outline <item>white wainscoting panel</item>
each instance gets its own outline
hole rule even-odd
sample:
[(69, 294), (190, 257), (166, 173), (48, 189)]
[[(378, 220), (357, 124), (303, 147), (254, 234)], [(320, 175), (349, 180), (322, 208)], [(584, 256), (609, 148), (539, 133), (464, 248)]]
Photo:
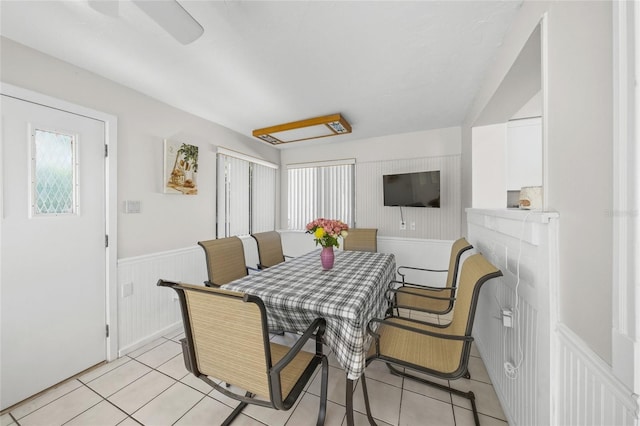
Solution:
[[(207, 278), (205, 257), (201, 247), (195, 246), (187, 248), (118, 260), (118, 318), (119, 322), (118, 351), (120, 357), (140, 347), (178, 327), (182, 324), (180, 309), (176, 294), (173, 290), (156, 286), (159, 279), (184, 282), (201, 285)], [(132, 291), (130, 295), (124, 295), (129, 285)]]
[[(397, 267), (406, 266), (434, 269), (448, 269), (451, 247), (454, 240), (440, 240), (409, 238), (387, 237), (378, 237), (378, 252), (385, 253), (391, 253), (395, 255)], [(408, 270), (404, 270), (405, 275), (408, 282), (425, 284), (436, 287), (440, 286), (444, 287), (446, 283), (447, 272), (438, 273), (430, 272), (415, 272)]]
[[(553, 319), (551, 296), (555, 291), (555, 276), (552, 260), (556, 258), (557, 214), (521, 211), (467, 209), (468, 239), (485, 257), (503, 272), (503, 277), (488, 282), (481, 290), (474, 327), (474, 335), (478, 349), (486, 366), (509, 423), (515, 425), (552, 425), (551, 395), (552, 385), (551, 367), (552, 339), (551, 326)], [(514, 313), (514, 325), (511, 329), (503, 326), (501, 318), (501, 309), (511, 309)], [(504, 363), (509, 363), (518, 369), (509, 372)]]
[[(558, 267), (561, 262), (557, 236), (559, 221), (558, 213), (534, 212), (504, 209), (499, 210), (467, 209), (469, 241), (503, 272), (504, 276), (487, 284), (481, 291), (474, 329), (476, 343), (510, 425), (601, 425), (638, 426), (638, 398), (614, 376), (611, 366), (604, 362), (557, 318)], [(501, 308), (517, 309), (513, 328), (502, 327)], [(503, 365), (508, 362), (518, 367), (517, 374), (508, 374)]]
[(633, 395), (631, 391), (612, 374), (611, 367), (605, 363), (586, 346), (579, 337), (563, 324), (559, 324), (557, 330), (558, 349), (557, 356), (556, 392), (557, 408), (557, 425), (601, 425), (638, 426), (638, 395)]
[[(454, 240), (460, 237), (461, 205), (461, 175), (459, 154), (449, 156), (427, 157), (422, 158), (356, 163), (356, 226), (362, 228), (378, 228), (378, 235), (405, 238)], [(440, 170), (441, 190), (441, 208), (402, 207), (402, 212), (407, 225), (405, 230), (400, 230), (401, 215), (399, 207), (384, 207), (383, 202), (383, 175), (387, 174), (416, 172)], [(415, 223), (415, 229), (411, 229), (411, 223)]]

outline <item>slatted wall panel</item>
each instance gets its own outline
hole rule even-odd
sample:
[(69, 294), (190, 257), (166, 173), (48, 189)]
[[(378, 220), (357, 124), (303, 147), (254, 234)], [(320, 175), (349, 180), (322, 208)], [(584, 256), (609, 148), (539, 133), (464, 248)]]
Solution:
[[(541, 219), (526, 216), (526, 212), (512, 218), (497, 217), (468, 211), (468, 239), (485, 257), (503, 272), (503, 277), (486, 283), (480, 294), (474, 327), (474, 337), (509, 423), (516, 425), (532, 425), (551, 424), (551, 344), (548, 259), (550, 255), (549, 239), (553, 232), (548, 224), (543, 224)], [(513, 328), (503, 327), (501, 312), (503, 308), (515, 311)], [(517, 371), (511, 374), (504, 369), (506, 361), (517, 367)]]
[[(537, 373), (541, 361), (539, 357), (545, 355), (539, 351), (538, 311), (526, 301), (521, 300), (517, 322), (512, 329), (504, 328), (500, 320), (496, 318), (490, 329), (494, 332), (486, 335), (486, 328), (478, 332), (476, 337), (481, 342), (483, 358), (488, 369), (493, 372), (491, 378), (497, 393), (509, 418), (514, 420), (513, 424), (534, 426), (547, 423), (540, 420), (540, 414), (546, 411), (542, 406), (549, 407), (548, 394), (539, 394), (541, 387), (541, 381), (546, 380)], [(513, 300), (513, 291), (505, 286), (494, 286), (485, 296), (485, 301), (492, 297), (500, 301)], [(509, 375), (505, 372), (504, 364), (507, 360), (518, 367), (517, 372)], [(497, 310), (493, 309), (494, 315), (498, 317)], [(522, 347), (522, 358), (519, 354)]]
[[(207, 276), (204, 254), (202, 248), (197, 246), (183, 249), (118, 260), (118, 281), (119, 291), (118, 298), (119, 346), (119, 354), (122, 355), (132, 351), (169, 331), (181, 322), (180, 309), (173, 290), (157, 287), (156, 283), (161, 278), (166, 280), (179, 281), (201, 285)], [(123, 290), (128, 284), (132, 285), (133, 293), (128, 296), (123, 296)]]
[[(383, 236), (411, 238), (454, 240), (460, 237), (461, 204), (460, 155), (446, 156), (356, 163), (356, 227), (373, 227), (378, 228), (378, 235)], [(441, 208), (428, 208), (406, 207), (402, 208), (404, 219), (407, 224), (406, 230), (400, 230), (401, 213), (399, 207), (383, 207), (383, 175), (388, 174), (440, 170), (441, 188)], [(411, 222), (415, 222), (415, 230), (411, 229)]]
[(637, 403), (629, 390), (610, 373), (610, 367), (588, 349), (580, 339), (569, 329), (561, 324), (558, 328), (558, 373), (556, 378), (557, 394), (557, 425), (606, 425), (627, 426), (638, 425), (637, 408)]

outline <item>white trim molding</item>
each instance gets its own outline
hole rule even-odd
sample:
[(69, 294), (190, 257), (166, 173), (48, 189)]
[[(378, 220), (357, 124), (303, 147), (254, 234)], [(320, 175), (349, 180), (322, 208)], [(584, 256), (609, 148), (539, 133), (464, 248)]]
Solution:
[(355, 164), (356, 160), (352, 158), (348, 159), (333, 160), (316, 162), (295, 163), (287, 164), (288, 169), (304, 168), (315, 167), (322, 167), (335, 166)]
[(279, 169), (279, 165), (270, 162), (259, 158), (248, 155), (235, 151), (221, 147), (217, 147), (216, 153), (232, 157), (254, 163), (262, 165), (271, 168), (275, 169)]
[(613, 204), (610, 212), (613, 225), (612, 327), (612, 366), (614, 375), (636, 394), (640, 394), (640, 294), (639, 281), (640, 269), (637, 264), (640, 233), (638, 222), (640, 195), (640, 162), (637, 142), (639, 89), (636, 84), (638, 80), (639, 46), (638, 38), (639, 18), (639, 2), (613, 2), (613, 116), (614, 122), (613, 129)]

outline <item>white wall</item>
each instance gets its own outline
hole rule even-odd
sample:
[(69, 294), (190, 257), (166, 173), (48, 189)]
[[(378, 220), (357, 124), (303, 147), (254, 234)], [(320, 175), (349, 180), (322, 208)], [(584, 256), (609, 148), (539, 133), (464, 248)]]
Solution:
[[(286, 165), (290, 164), (356, 158), (356, 223), (358, 227), (377, 227), (381, 236), (453, 240), (459, 238), (460, 194), (459, 156), (460, 152), (460, 127), (448, 128), (365, 139), (341, 143), (339, 136), (327, 144), (317, 145), (308, 145), (304, 144), (282, 150), (281, 155), (282, 172), (281, 179), (281, 228), (287, 229), (287, 184)], [(384, 207), (382, 201), (382, 175), (388, 173), (399, 173), (414, 172), (423, 170), (441, 170), (441, 187), (442, 205), (441, 209), (417, 208), (403, 208), (407, 229), (403, 231), (399, 230), (400, 212), (398, 207)], [(410, 222), (415, 222), (416, 230), (411, 229)]]
[[(279, 151), (263, 143), (246, 137), (214, 123), (176, 109), (111, 81), (1, 37), (0, 44), (2, 81), (118, 116), (118, 256), (122, 258), (193, 246), (198, 240), (214, 238), (215, 234), (215, 146), (221, 146), (275, 163), (279, 163)], [(198, 196), (162, 194), (163, 168), (163, 141), (166, 137), (199, 146)], [(122, 206), (125, 200), (141, 201), (141, 214), (124, 214)]]
[[(607, 362), (611, 363), (612, 295), (612, 217), (606, 213), (612, 209), (613, 178), (612, 161), (612, 19), (610, 2), (560, 3), (553, 6), (549, 13), (549, 48), (547, 117), (548, 127), (548, 182), (546, 186), (548, 207), (560, 213), (560, 246), (561, 250), (560, 291), (560, 320), (588, 343), (591, 348)], [(575, 303), (577, 294), (582, 299), (580, 304)]]
[(506, 123), (491, 125), (474, 127), (472, 131), (473, 142), (472, 149), (472, 207), (477, 208), (507, 208), (506, 162), (506, 149), (507, 127)]
[(560, 293), (559, 318), (605, 361), (611, 363), (612, 222), (606, 212), (611, 209), (612, 197), (612, 30), (611, 2), (543, 2), (525, 1), (503, 44), (465, 121), (462, 130), (462, 169), (463, 207), (471, 206), (471, 129), (493, 97), (529, 37), (546, 12), (547, 16), (547, 40), (542, 49), (547, 49), (545, 78), (547, 90), (544, 94), (544, 124), (547, 138), (545, 159), (548, 178), (545, 182), (547, 208), (560, 213)]

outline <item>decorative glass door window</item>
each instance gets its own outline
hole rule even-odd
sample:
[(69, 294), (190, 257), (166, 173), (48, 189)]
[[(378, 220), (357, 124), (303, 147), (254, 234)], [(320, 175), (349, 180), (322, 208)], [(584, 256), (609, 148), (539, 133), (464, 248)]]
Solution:
[(32, 132), (31, 157), (32, 166), (31, 171), (32, 185), (31, 192), (32, 208), (32, 216), (71, 214), (77, 213), (77, 185), (76, 162), (76, 149), (77, 141), (76, 136), (47, 130), (36, 129)]

